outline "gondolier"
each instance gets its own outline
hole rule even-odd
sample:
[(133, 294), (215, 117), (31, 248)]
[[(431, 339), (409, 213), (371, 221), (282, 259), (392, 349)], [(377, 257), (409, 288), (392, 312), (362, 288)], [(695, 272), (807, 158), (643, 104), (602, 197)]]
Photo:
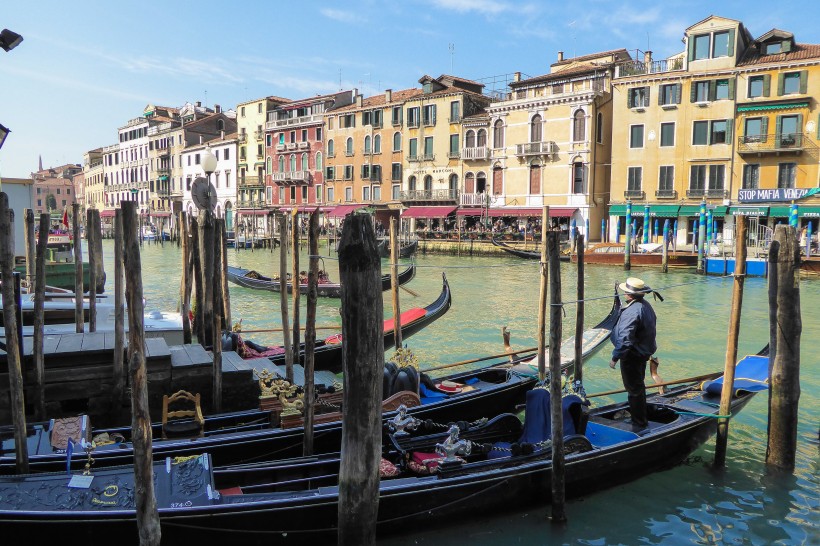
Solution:
[(627, 392), (632, 424), (637, 428), (645, 428), (648, 424), (647, 418), (645, 376), (647, 362), (657, 349), (656, 338), (656, 315), (651, 305), (645, 300), (644, 295), (655, 292), (639, 278), (629, 278), (618, 286), (625, 293), (626, 303), (622, 308), (618, 321), (612, 331), (611, 340), (614, 346), (610, 366), (613, 370), (619, 360), (621, 364), (621, 374), (624, 386)]

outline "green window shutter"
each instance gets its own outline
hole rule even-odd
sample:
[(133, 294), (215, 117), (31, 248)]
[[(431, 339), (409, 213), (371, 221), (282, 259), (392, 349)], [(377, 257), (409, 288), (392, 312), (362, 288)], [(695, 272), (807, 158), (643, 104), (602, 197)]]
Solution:
[(659, 106), (663, 104), (663, 100), (662, 99), (664, 94), (663, 91), (664, 87), (660, 85), (659, 90), (657, 102)]
[(808, 71), (804, 70), (799, 73), (800, 74), (799, 91), (801, 94), (805, 94), (807, 91), (807, 87)]
[(727, 143), (731, 142), (733, 135), (734, 121), (735, 123), (734, 119), (727, 119), (726, 122), (726, 137)]
[(791, 51), (792, 47), (792, 41), (790, 40), (784, 40), (781, 44), (781, 52), (786, 53)]
[(728, 56), (730, 57), (734, 56), (735, 42), (735, 30), (733, 29), (729, 31), (728, 42)]
[(780, 147), (781, 134), (782, 128), (782, 119), (780, 115), (776, 117), (775, 142), (775, 147), (778, 148)]
[(681, 103), (682, 93), (682, 84), (679, 83), (675, 85), (675, 100), (676, 104), (680, 104)]
[(694, 45), (695, 41), (693, 36), (689, 36), (687, 39), (688, 51), (688, 59), (690, 62), (694, 60), (695, 50), (695, 49)]
[[(804, 130), (803, 125), (803, 115), (798, 113), (797, 118), (797, 133), (801, 135), (802, 135), (802, 131)], [(798, 137), (798, 139), (800, 138), (802, 137)]]
[(716, 85), (717, 81), (715, 80), (711, 80), (710, 82), (709, 80), (708, 100), (711, 101), (715, 101), (716, 99)]
[(770, 89), (771, 77), (768, 73), (763, 76), (763, 96), (767, 97), (770, 96)]
[[(650, 106), (650, 88), (651, 87), (647, 86), (643, 89), (645, 89), (644, 102), (643, 106), (648, 107)], [(801, 82), (803, 81), (801, 78)], [(806, 91), (802, 91), (800, 92), (804, 92)]]
[(690, 85), (690, 102), (692, 103), (696, 102), (696, 82), (691, 80)]
[(768, 123), (769, 119), (768, 116), (765, 116), (761, 118), (761, 134), (766, 135), (768, 134)]
[(784, 93), (784, 74), (779, 72), (778, 76), (777, 93), (778, 96), (782, 96)]
[(627, 107), (632, 109), (633, 105), (633, 95), (630, 88), (627, 91)]
[(735, 99), (735, 82), (736, 82), (734, 78), (730, 78), (728, 81), (728, 97), (731, 101)]

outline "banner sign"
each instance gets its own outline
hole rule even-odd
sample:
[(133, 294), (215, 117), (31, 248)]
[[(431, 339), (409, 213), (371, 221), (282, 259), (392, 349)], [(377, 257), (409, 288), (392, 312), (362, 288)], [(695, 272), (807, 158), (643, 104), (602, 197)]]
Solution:
[(820, 188), (777, 188), (775, 189), (742, 189), (738, 190), (738, 198), (741, 203), (773, 202), (777, 201), (782, 202), (788, 202), (801, 199), (815, 195), (820, 193)]

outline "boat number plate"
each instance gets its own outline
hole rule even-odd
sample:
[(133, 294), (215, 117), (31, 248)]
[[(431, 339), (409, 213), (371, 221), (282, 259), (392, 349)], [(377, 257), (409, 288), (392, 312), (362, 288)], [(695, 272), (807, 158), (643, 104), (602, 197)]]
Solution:
[(95, 476), (92, 475), (73, 475), (67, 486), (70, 488), (79, 488), (86, 489), (90, 488), (92, 482)]

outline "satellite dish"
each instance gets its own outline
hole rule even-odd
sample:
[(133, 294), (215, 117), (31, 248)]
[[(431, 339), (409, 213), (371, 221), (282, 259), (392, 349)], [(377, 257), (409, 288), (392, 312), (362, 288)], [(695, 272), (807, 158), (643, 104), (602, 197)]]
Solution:
[(199, 210), (208, 210), (213, 211), (216, 204), (216, 190), (213, 184), (211, 184), (205, 177), (197, 177), (194, 181), (191, 188), (191, 193), (193, 202)]

